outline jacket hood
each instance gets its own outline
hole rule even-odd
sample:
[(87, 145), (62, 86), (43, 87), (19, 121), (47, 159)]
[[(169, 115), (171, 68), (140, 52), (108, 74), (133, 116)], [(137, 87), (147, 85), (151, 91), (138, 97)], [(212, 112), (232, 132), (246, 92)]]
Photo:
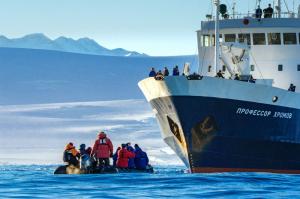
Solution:
[(100, 139), (102, 139), (106, 138), (106, 134), (104, 132), (100, 132), (98, 135), (99, 140)]
[(66, 145), (65, 150), (70, 150), (74, 148), (75, 148), (72, 143), (70, 143)]
[(127, 150), (130, 151), (134, 151), (134, 148), (131, 146), (127, 146)]

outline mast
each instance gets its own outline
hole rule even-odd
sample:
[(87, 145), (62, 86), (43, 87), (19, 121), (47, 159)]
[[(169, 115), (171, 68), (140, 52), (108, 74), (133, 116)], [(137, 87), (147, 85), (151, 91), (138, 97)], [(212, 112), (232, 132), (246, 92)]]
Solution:
[(281, 0), (277, 0), (277, 5), (278, 3), (277, 7), (278, 5), (278, 18), (281, 18)]
[(214, 0), (214, 3), (216, 7), (215, 9), (216, 13), (215, 28), (215, 73), (217, 73), (219, 68), (220, 62), (220, 47), (219, 49), (220, 44), (219, 35), (220, 37), (219, 28), (219, 21), (220, 5), (220, 0)]

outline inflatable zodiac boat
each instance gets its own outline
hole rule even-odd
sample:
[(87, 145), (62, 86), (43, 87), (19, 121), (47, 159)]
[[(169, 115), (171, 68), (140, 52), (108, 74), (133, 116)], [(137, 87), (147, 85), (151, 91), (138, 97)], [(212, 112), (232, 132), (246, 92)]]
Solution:
[(105, 174), (124, 173), (154, 173), (154, 170), (152, 166), (148, 165), (146, 168), (146, 169), (141, 170), (137, 169), (121, 169), (113, 167), (100, 167), (88, 169), (81, 169), (72, 165), (61, 165), (63, 166), (59, 166), (54, 172), (54, 174)]

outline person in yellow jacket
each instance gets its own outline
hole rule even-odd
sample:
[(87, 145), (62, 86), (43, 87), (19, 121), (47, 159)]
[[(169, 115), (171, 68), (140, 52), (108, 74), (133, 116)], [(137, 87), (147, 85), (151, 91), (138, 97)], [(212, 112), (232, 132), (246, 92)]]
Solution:
[(79, 164), (80, 155), (79, 151), (77, 151), (74, 145), (71, 142), (66, 145), (65, 150), (63, 156), (63, 161), (67, 163), (69, 165), (78, 166)]

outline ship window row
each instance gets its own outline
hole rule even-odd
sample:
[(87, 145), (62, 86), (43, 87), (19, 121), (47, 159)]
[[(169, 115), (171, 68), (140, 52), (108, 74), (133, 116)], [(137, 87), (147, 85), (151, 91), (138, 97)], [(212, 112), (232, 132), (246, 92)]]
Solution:
[[(249, 45), (296, 45), (300, 43), (300, 32), (297, 36), (297, 33), (281, 33), (275, 32), (273, 33), (255, 33), (249, 34), (251, 33), (235, 34), (220, 34), (220, 41), (223, 42), (223, 41), (228, 42), (233, 42), (246, 43)], [(201, 45), (205, 47), (214, 46), (215, 44), (215, 37), (214, 35), (210, 35), (206, 34), (208, 35), (202, 35), (201, 38)]]
[[(277, 70), (281, 72), (282, 70), (283, 72), (283, 66), (284, 65), (280, 64), (277, 66)], [(255, 71), (255, 65), (250, 65), (250, 69), (252, 72)], [(212, 72), (212, 67), (210, 64), (208, 67), (208, 72)], [(226, 72), (226, 68), (227, 69), (225, 65), (222, 66), (222, 71), (225, 72)], [(298, 65), (297, 66), (297, 71), (300, 71), (300, 64)]]

